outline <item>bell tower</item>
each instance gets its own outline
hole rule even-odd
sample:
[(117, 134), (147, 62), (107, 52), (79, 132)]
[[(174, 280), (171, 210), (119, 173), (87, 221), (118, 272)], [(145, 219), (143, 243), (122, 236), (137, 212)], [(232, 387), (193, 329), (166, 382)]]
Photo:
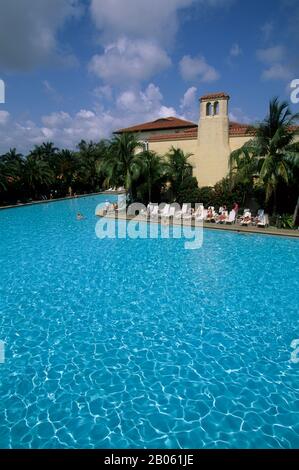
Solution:
[(213, 186), (220, 180), (227, 175), (229, 167), (229, 157), (230, 153), (229, 140), (229, 128), (228, 107), (229, 95), (225, 93), (215, 93), (200, 97), (200, 117), (198, 131), (198, 145), (196, 171), (196, 175), (200, 187), (205, 186)]

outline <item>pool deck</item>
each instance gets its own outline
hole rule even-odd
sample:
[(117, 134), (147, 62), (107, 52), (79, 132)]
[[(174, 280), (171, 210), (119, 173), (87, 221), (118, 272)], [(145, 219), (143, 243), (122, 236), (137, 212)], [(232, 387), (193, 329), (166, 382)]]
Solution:
[[(279, 229), (275, 227), (270, 226), (266, 228), (262, 228), (254, 226), (242, 226), (238, 224), (227, 225), (223, 224), (218, 224), (210, 222), (196, 223), (194, 219), (192, 219), (191, 224), (192, 227), (202, 227), (205, 229), (225, 231), (229, 231), (238, 233), (243, 234), (261, 234), (266, 235), (290, 237), (299, 239), (299, 230), (283, 229)], [(155, 223), (161, 223), (162, 221), (161, 217), (153, 219), (146, 218), (141, 216), (131, 216), (127, 214), (118, 212), (117, 214), (111, 213), (104, 216), (108, 218), (113, 218), (130, 221), (134, 219), (139, 221)], [(177, 220), (171, 220), (168, 222), (172, 225), (181, 225), (181, 219)]]

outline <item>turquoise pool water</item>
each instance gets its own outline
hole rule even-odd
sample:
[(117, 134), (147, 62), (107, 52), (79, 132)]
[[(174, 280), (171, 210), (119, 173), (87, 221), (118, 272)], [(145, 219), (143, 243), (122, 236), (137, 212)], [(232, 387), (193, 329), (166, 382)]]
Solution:
[[(205, 231), (203, 249), (185, 251), (183, 239), (99, 240), (95, 234), (95, 206), (104, 197), (88, 197), (80, 199), (0, 211), (0, 339), (6, 342), (6, 362), (0, 365), (0, 448), (128, 448), (132, 447), (185, 448), (299, 448), (299, 365), (290, 361), (292, 340), (299, 337), (299, 275), (298, 270), (299, 240), (274, 237)], [(86, 220), (76, 221), (76, 214), (79, 210), (87, 216)]]

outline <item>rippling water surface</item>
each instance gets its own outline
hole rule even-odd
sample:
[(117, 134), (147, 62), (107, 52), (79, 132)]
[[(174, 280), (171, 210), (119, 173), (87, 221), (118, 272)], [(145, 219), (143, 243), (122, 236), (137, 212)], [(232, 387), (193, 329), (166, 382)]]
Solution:
[[(0, 211), (0, 339), (6, 342), (6, 362), (0, 365), (0, 448), (128, 448), (132, 447), (185, 448), (218, 447), (299, 448), (299, 365), (290, 361), (292, 339), (299, 337), (299, 240), (205, 230), (203, 248), (199, 250), (184, 250), (184, 240), (172, 239), (136, 240), (96, 239), (94, 210), (101, 197), (88, 197), (80, 199)], [(78, 209), (86, 215), (86, 220), (76, 221)]]

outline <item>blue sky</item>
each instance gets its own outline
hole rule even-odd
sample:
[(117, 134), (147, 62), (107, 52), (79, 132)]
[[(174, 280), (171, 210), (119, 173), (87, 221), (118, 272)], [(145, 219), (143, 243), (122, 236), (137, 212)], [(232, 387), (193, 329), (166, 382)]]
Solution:
[(225, 91), (231, 95), (230, 108), (230, 119), (245, 122), (257, 121), (265, 116), (269, 99), (275, 95), (289, 100), (291, 79), (299, 78), (299, 0), (50, 0), (2, 0), (0, 15), (0, 77), (6, 84), (6, 102), (0, 105), (0, 153), (16, 146), (22, 153), (44, 141), (53, 141), (57, 146), (74, 148), (81, 138), (97, 140), (108, 136), (117, 128), (163, 116), (175, 115), (198, 122), (198, 98), (206, 92)]

